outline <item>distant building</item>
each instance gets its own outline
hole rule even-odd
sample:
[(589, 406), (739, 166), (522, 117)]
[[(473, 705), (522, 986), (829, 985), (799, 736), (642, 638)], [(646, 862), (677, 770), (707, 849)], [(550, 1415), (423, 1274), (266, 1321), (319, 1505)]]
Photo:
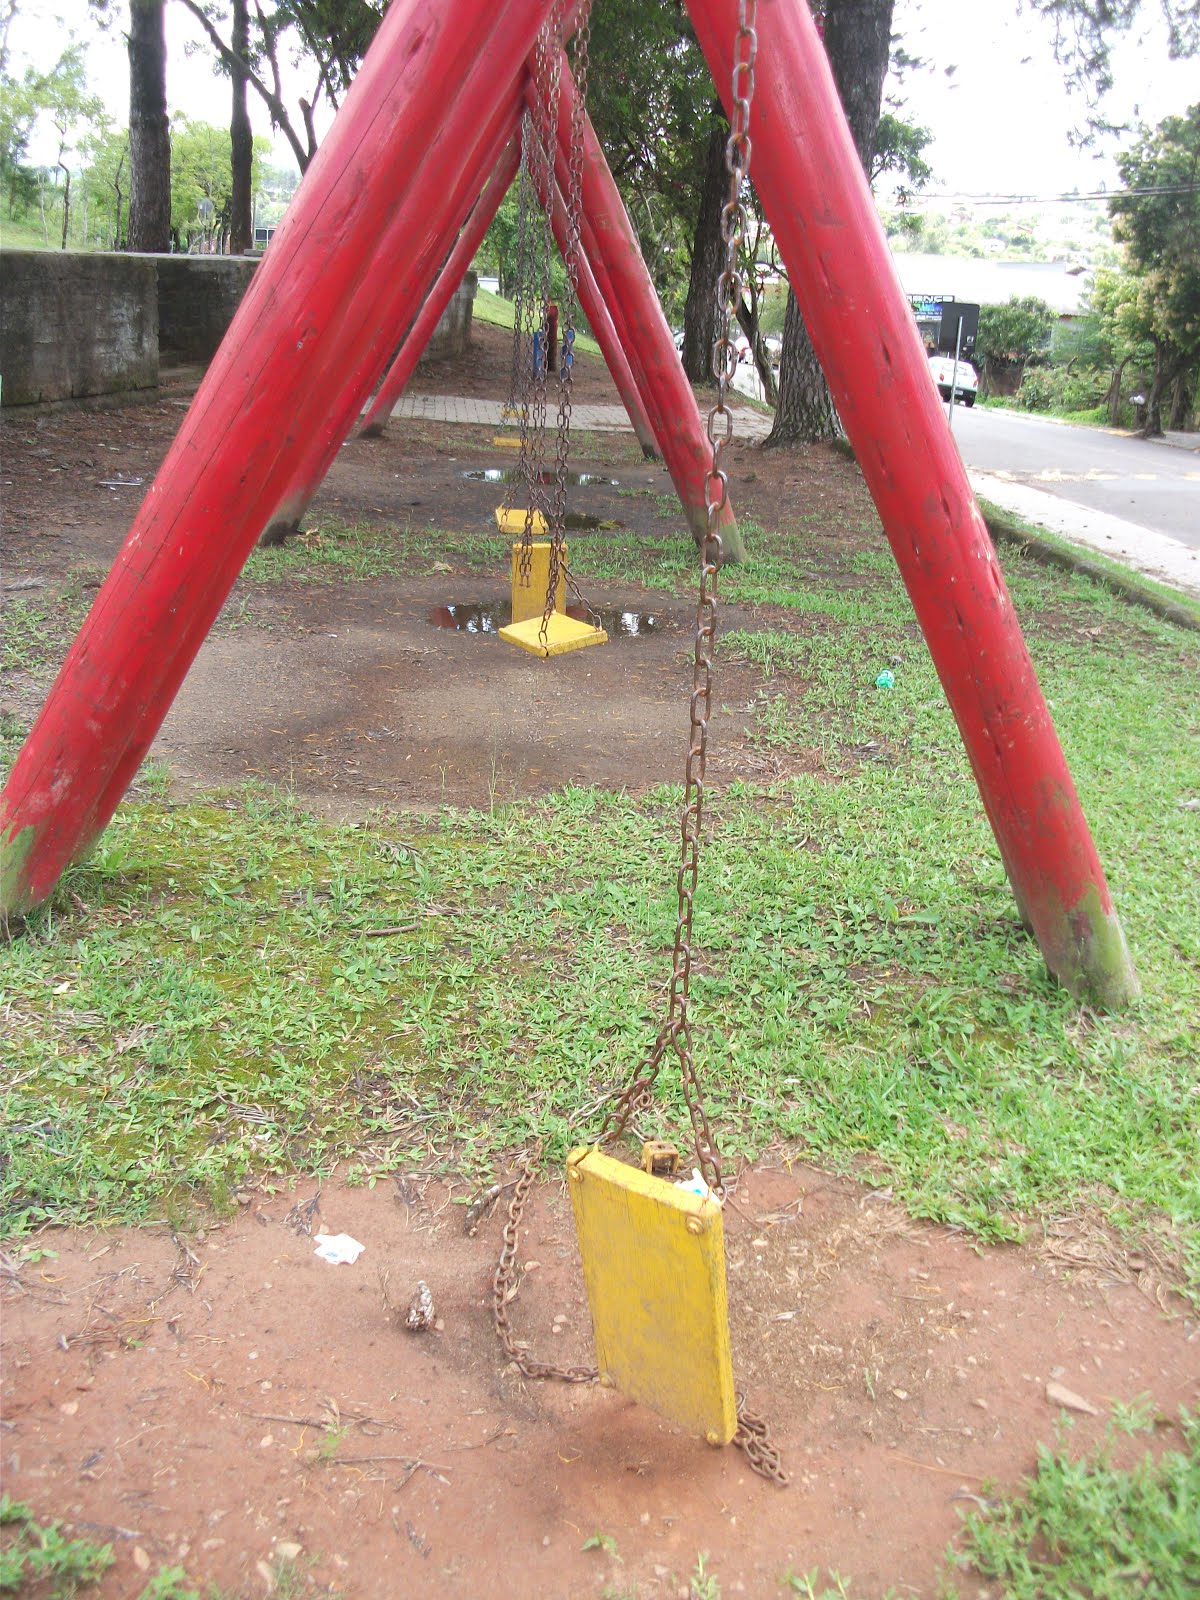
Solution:
[(1004, 304), (1014, 297), (1032, 296), (1044, 301), (1062, 320), (1079, 316), (1090, 285), (1090, 274), (1064, 262), (1048, 263), (971, 258), (893, 251), (893, 260), (906, 295), (948, 298), (982, 304)]

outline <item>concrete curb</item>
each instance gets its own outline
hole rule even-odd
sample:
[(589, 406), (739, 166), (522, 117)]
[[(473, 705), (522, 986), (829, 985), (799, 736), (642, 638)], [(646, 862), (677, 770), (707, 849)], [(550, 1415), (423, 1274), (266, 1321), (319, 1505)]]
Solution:
[(1134, 575), (1112, 570), (1075, 549), (1062, 547), (990, 513), (984, 513), (984, 521), (994, 542), (1015, 546), (1042, 564), (1082, 575), (1103, 586), (1128, 603), (1144, 608), (1173, 625), (1195, 632), (1200, 632), (1200, 617), (1185, 606), (1162, 597), (1146, 587)]

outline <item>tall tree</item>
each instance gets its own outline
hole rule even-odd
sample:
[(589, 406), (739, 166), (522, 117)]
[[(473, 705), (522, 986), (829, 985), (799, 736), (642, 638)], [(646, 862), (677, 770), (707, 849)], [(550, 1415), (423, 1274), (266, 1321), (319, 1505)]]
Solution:
[(724, 267), (726, 251), (721, 229), (721, 214), (728, 191), (729, 179), (725, 162), (728, 126), (719, 108), (715, 106), (705, 148), (703, 177), (693, 238), (688, 289), (685, 303), (682, 363), (687, 377), (694, 383), (706, 383), (712, 380), (712, 352), (715, 339), (718, 283)]
[(170, 139), (166, 100), (166, 51), (163, 0), (130, 0), (130, 29), (127, 42), (130, 71), (130, 192), (128, 240), (130, 250), (164, 252), (170, 248), (171, 207), (170, 172)]
[[(889, 63), (894, 0), (827, 0), (824, 21), (824, 44), (863, 170), (871, 170), (882, 105), (883, 85)], [(789, 289), (781, 355), (779, 396), (773, 428), (766, 442), (768, 447), (833, 438), (841, 431), (829, 390), (795, 297)]]
[(231, 68), (232, 97), (230, 131), (231, 140), (232, 184), (230, 208), (229, 250), (233, 254), (242, 254), (253, 246), (253, 213), (252, 178), (253, 138), (247, 103), (248, 78), (244, 62), (249, 52), (249, 13), (247, 0), (233, 0), (231, 36), (232, 49), (238, 60)]
[(1169, 116), (1152, 131), (1145, 131), (1132, 149), (1117, 160), (1124, 189), (1109, 201), (1115, 239), (1123, 246), (1128, 269), (1137, 281), (1137, 309), (1154, 352), (1154, 369), (1146, 404), (1145, 436), (1163, 433), (1162, 408), (1176, 394), (1177, 415), (1185, 410), (1200, 360), (1200, 106), (1198, 102), (1182, 116)]

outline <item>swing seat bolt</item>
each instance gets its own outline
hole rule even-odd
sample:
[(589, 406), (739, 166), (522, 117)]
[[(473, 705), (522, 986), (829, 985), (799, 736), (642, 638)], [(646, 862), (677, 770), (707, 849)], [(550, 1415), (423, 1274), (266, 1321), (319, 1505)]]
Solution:
[(696, 1216), (692, 1216), (687, 1219), (686, 1226), (688, 1232), (692, 1234), (697, 1235), (702, 1232), (703, 1226), (701, 1219)]
[(707, 1443), (711, 1446), (720, 1447), (724, 1442), (718, 1433), (711, 1429), (706, 1432), (705, 1437)]

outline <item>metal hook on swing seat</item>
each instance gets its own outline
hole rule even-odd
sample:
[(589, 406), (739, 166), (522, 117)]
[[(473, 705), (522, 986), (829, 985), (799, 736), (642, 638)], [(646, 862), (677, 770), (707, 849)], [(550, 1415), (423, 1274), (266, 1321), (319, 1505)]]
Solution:
[(654, 1176), (672, 1178), (678, 1174), (680, 1166), (680, 1156), (677, 1147), (667, 1141), (655, 1139), (643, 1141), (641, 1160), (641, 1170)]

